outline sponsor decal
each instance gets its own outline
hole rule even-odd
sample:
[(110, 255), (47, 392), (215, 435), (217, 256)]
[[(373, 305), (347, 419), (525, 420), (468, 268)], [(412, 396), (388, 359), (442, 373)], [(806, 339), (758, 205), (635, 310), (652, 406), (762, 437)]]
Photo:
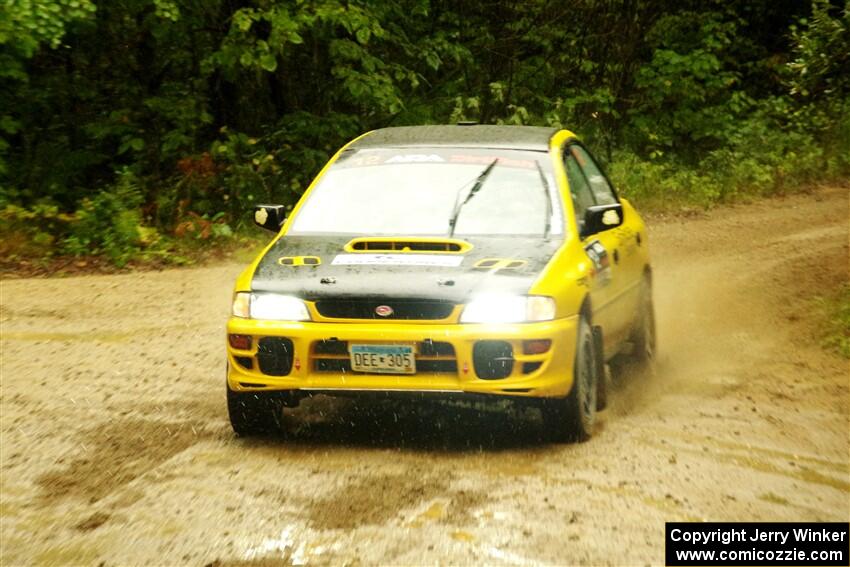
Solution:
[(604, 247), (597, 239), (585, 246), (586, 252), (593, 265), (593, 271), (596, 285), (600, 286), (604, 286), (610, 283), (612, 275), (609, 256), (607, 251)]
[(536, 162), (532, 160), (522, 159), (514, 159), (501, 155), (497, 156), (491, 155), (474, 155), (454, 154), (449, 156), (449, 163), (471, 164), (488, 165), (494, 161), (494, 159), (498, 159), (498, 165), (501, 167), (507, 167), (529, 169), (534, 169), (536, 166)]
[[(432, 163), (476, 165), (487, 166), (497, 158), (499, 167), (526, 169), (536, 169), (536, 160), (528, 159), (521, 157), (522, 151), (507, 150), (498, 154), (472, 153), (471, 154), (441, 151), (438, 150), (432, 153), (390, 153), (379, 150), (368, 150), (358, 152), (352, 156), (344, 156), (337, 161), (334, 167), (363, 167), (383, 165)], [(512, 157), (515, 153), (517, 157)]]
[(640, 236), (638, 232), (624, 225), (623, 224), (612, 232), (616, 236), (618, 244), (618, 248), (624, 251), (627, 256), (634, 254), (637, 250), (640, 240)]
[(392, 163), (412, 163), (435, 162), (444, 162), (445, 160), (438, 155), (434, 154), (400, 154), (387, 159), (385, 163), (391, 164)]
[(524, 260), (507, 259), (497, 258), (485, 258), (475, 263), (473, 267), (477, 269), (494, 271), (506, 269), (515, 270), (521, 268), (528, 263)]
[(356, 254), (339, 254), (332, 260), (332, 265), (352, 265), (407, 266), (444, 267), (459, 267), (464, 258), (460, 256), (418, 254), (370, 254), (358, 253)]

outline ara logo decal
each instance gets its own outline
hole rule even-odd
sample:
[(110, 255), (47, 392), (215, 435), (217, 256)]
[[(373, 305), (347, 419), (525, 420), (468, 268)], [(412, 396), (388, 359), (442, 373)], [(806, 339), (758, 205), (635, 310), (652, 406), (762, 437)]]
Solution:
[(261, 225), (265, 224), (268, 218), (268, 213), (265, 208), (260, 208), (255, 211), (254, 218), (256, 223)]
[(375, 312), (378, 316), (383, 317), (387, 317), (391, 316), (394, 312), (393, 308), (387, 305), (380, 305), (375, 308)]

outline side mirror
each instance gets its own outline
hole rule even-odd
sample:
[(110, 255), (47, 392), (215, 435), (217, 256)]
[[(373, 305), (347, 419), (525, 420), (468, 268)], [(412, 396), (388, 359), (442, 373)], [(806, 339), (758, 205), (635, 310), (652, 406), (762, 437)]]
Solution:
[(254, 222), (259, 226), (270, 231), (277, 233), (286, 219), (285, 212), (285, 207), (282, 205), (269, 205), (261, 204), (254, 207)]
[(586, 237), (622, 225), (623, 221), (623, 212), (621, 203), (614, 203), (616, 204), (591, 206), (586, 209), (585, 213), (583, 226), (581, 232), (581, 237)]

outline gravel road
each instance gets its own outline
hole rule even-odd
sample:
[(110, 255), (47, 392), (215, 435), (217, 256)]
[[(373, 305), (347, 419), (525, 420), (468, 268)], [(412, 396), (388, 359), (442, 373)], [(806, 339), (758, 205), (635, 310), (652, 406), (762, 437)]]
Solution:
[(595, 438), (584, 444), (555, 445), (545, 442), (538, 415), (496, 405), (352, 403), (317, 397), (287, 415), (287, 432), (277, 439), (235, 439), (227, 422), (224, 397), (224, 329), (232, 283), (242, 266), (234, 264), (195, 269), (56, 279), (6, 279), (1, 283), (0, 442), (0, 563), (4, 565), (148, 564), (231, 565), (324, 564), (662, 564), (664, 521), (848, 521), (850, 517), (849, 362), (820, 347), (821, 312), (816, 297), (834, 292), (848, 277), (848, 190), (828, 187), (808, 194), (718, 209), (692, 218), (655, 219), (651, 223), (660, 342), (659, 366), (654, 376), (627, 376), (620, 380)]

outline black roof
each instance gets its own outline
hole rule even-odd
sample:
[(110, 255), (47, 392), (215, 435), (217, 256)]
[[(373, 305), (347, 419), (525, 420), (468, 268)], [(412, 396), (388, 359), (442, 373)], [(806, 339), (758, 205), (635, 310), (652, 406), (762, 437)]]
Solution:
[(546, 151), (549, 147), (549, 140), (559, 129), (546, 127), (489, 125), (429, 125), (425, 126), (414, 126), (392, 127), (375, 130), (349, 146), (355, 149), (416, 146), (435, 147), (443, 146), (452, 147), (471, 147), (516, 149)]

